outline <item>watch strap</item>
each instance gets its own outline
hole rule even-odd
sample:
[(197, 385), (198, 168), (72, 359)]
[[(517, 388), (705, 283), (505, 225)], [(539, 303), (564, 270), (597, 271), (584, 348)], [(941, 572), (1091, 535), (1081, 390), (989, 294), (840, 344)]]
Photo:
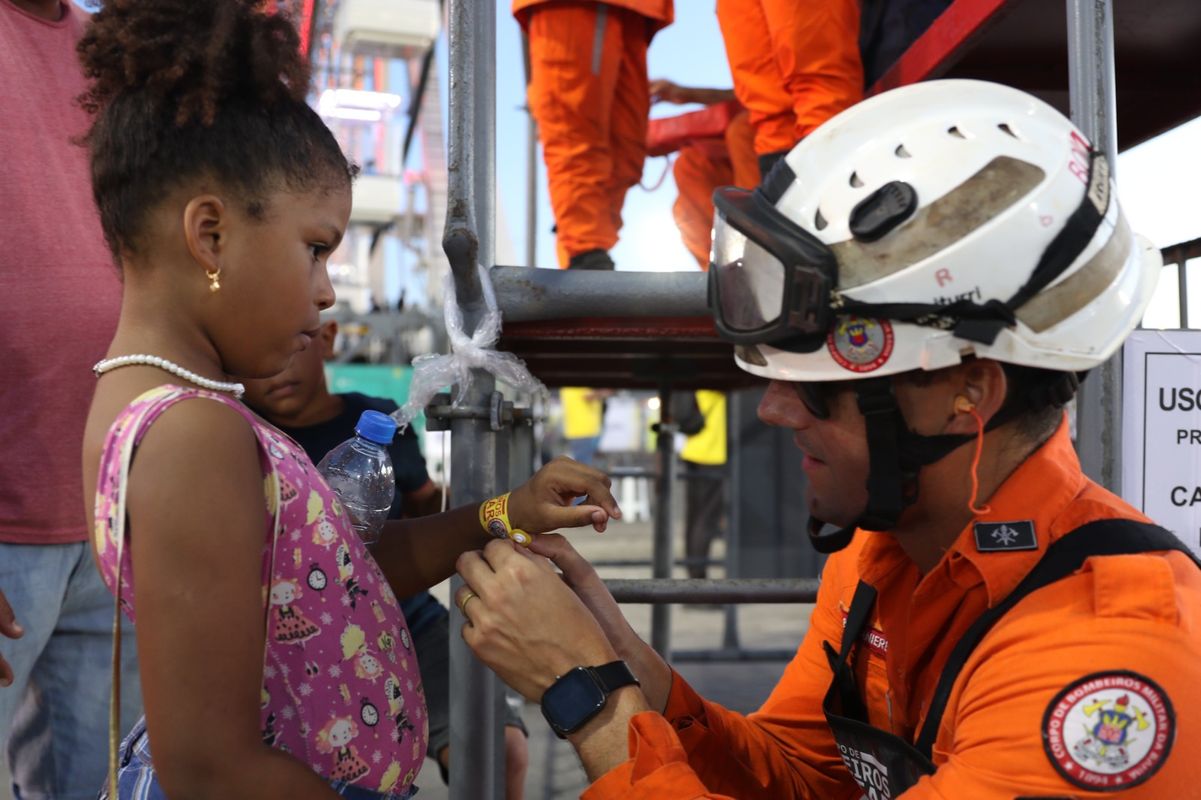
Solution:
[(588, 668), (593, 675), (604, 692), (606, 696), (619, 688), (629, 685), (641, 685), (624, 660), (618, 660), (599, 666)]

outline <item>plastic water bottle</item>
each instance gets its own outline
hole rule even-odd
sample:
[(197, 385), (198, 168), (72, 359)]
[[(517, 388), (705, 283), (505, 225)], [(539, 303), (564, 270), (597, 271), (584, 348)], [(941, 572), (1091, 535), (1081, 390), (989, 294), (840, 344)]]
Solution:
[(317, 467), (329, 486), (338, 496), (357, 534), (369, 546), (378, 541), (383, 524), (387, 518), (394, 498), (395, 486), (393, 467), (388, 449), (398, 427), (392, 417), (377, 411), (364, 411), (355, 427), (355, 435), (328, 452)]

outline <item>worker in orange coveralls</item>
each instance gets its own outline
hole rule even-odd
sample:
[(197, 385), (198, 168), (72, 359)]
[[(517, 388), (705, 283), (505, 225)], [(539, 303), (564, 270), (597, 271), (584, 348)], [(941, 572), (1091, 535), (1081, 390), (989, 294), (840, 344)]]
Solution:
[[(743, 109), (731, 119), (723, 138), (686, 143), (678, 150), (672, 168), (678, 196), (673, 208), (673, 215), (685, 246), (696, 259), (702, 270), (708, 270), (713, 211), (712, 194), (717, 187), (729, 185), (748, 187), (758, 185), (760, 178), (748, 113)], [(733, 91), (726, 89), (684, 87), (666, 79), (656, 79), (649, 84), (652, 101), (679, 105), (693, 103), (709, 105), (734, 99)]]
[(863, 98), (864, 75), (859, 49), (860, 0), (717, 0), (717, 15), (738, 100), (749, 112), (762, 174), (766, 175), (772, 165), (821, 123)]
[(596, 571), (561, 536), (539, 536), (527, 551), (501, 539), (459, 558), (463, 637), (478, 656), (526, 698), (539, 701), (549, 725), (573, 744), (593, 782), (582, 800), (794, 800), (1005, 800), (1120, 797), (1129, 800), (1198, 797), (1201, 768), (1201, 570), (1183, 542), (1083, 475), (1062, 409), (1076, 391), (1078, 373), (1106, 362), (1136, 326), (1150, 303), (1163, 260), (1157, 248), (1133, 234), (1120, 209), (1105, 157), (1056, 109), (1017, 89), (979, 81), (945, 80), (906, 86), (860, 102), (811, 133), (752, 191), (727, 187), (716, 192), (709, 306), (741, 369), (770, 381), (758, 412), (764, 423), (791, 429), (803, 457), (811, 541), (829, 553), (803, 642), (762, 708), (746, 717), (701, 697), (636, 635)]
[(645, 144), (649, 105), (646, 51), (654, 34), (673, 20), (673, 0), (608, 0), (604, 2), (577, 2), (566, 0), (514, 0), (512, 11), (529, 36), (530, 72), (527, 103), (538, 125), (548, 175), (550, 199), (555, 219), (560, 267), (609, 270), (615, 268), (608, 252), (617, 242), (625, 193), (641, 179), (646, 152)]

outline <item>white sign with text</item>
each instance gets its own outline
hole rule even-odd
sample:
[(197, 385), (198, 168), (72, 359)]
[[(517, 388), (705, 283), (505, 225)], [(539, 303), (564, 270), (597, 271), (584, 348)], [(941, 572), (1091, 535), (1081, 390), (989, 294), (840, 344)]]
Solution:
[(1135, 330), (1124, 346), (1123, 383), (1122, 496), (1156, 522), (1174, 532), (1197, 554), (1201, 556), (1201, 331), (1183, 330)]

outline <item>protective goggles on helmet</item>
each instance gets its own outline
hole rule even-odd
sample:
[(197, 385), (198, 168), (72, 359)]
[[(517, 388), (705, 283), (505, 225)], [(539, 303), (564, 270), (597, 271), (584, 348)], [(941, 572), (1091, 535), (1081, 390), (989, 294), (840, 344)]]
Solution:
[(837, 262), (829, 247), (780, 213), (759, 188), (752, 191), (725, 186), (714, 192), (715, 217), (709, 274), (709, 302), (720, 336), (736, 344), (778, 343), (789, 341), (799, 350), (813, 350), (821, 345), (832, 322), (831, 293), (837, 282)]

